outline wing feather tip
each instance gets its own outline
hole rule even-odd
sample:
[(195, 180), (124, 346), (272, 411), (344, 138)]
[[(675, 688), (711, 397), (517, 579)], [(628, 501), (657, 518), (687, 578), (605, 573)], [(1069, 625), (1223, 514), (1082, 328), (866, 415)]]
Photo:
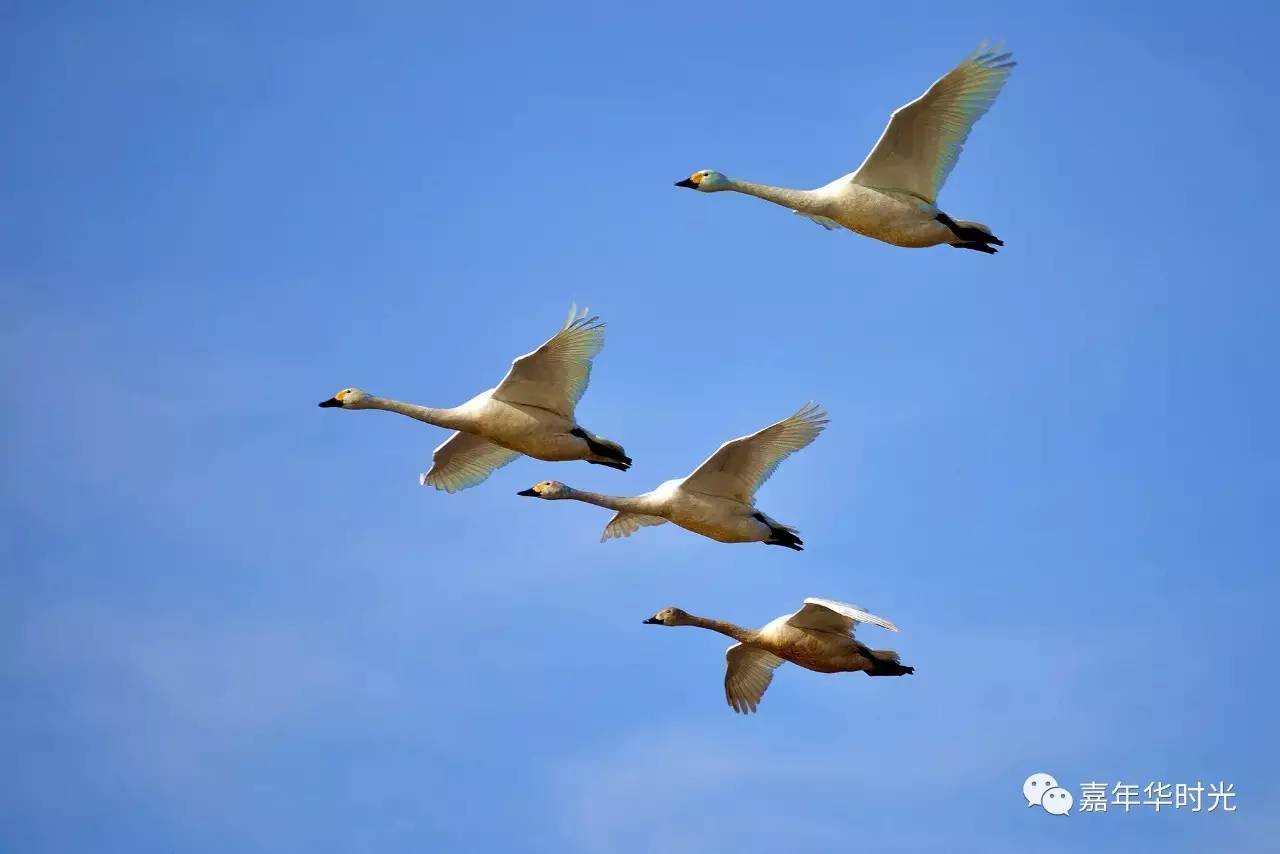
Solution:
[(900, 632), (899, 628), (890, 620), (871, 613), (866, 609), (860, 606), (820, 597), (807, 597), (803, 600), (803, 604), (811, 604), (830, 609), (840, 613), (842, 609), (850, 609), (860, 613), (862, 618), (852, 618), (855, 622), (878, 626), (892, 632)]
[(826, 425), (830, 420), (829, 414), (821, 404), (815, 401), (808, 401), (791, 417), (811, 424), (820, 428)]
[(451, 481), (444, 481), (439, 478), (433, 477), (428, 474), (421, 474), (419, 477), (420, 486), (433, 488), (438, 491), (443, 491), (449, 494), (453, 494), (463, 488), (456, 485)]

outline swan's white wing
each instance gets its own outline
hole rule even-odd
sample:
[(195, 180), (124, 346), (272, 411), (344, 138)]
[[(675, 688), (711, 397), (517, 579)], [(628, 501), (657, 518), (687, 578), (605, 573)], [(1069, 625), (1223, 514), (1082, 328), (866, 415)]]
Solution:
[(641, 527), (661, 525), (669, 520), (661, 517), (629, 512), (619, 511), (609, 522), (603, 532), (601, 542), (614, 538), (622, 538), (630, 536)]
[(865, 186), (910, 193), (932, 204), (954, 165), (974, 123), (991, 107), (1015, 64), (1010, 53), (1002, 53), (999, 49), (988, 51), (984, 44), (961, 64), (938, 80), (921, 96), (895, 111), (876, 145), (852, 177), (852, 181)]
[(477, 485), (489, 477), (492, 472), (521, 455), (517, 452), (503, 448), (475, 435), (456, 431), (433, 452), (433, 465), (430, 470), (420, 476), (420, 483), (424, 486), (431, 486), (451, 493)]
[(858, 606), (826, 599), (809, 597), (805, 599), (803, 607), (788, 618), (787, 623), (797, 628), (852, 635), (857, 623), (870, 623), (897, 633), (898, 628), (890, 621), (870, 613)]
[(592, 359), (603, 348), (605, 324), (596, 317), (588, 317), (585, 310), (579, 315), (574, 307), (561, 330), (536, 350), (515, 359), (509, 372), (494, 390), (491, 397), (505, 402), (539, 407), (573, 420), (576, 406), (586, 389), (590, 376)]
[(728, 704), (738, 713), (754, 713), (772, 679), (774, 671), (784, 660), (757, 647), (738, 643), (726, 649), (725, 693)]
[(682, 482), (683, 489), (736, 500), (749, 504), (754, 503), (754, 493), (774, 472), (782, 460), (794, 452), (807, 446), (821, 433), (828, 421), (826, 414), (818, 404), (808, 403), (791, 416), (753, 434), (726, 442)]

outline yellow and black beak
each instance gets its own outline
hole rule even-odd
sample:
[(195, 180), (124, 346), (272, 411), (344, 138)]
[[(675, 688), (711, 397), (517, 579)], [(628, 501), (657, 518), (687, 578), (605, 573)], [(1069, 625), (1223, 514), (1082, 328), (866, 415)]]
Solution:
[(643, 624), (660, 624), (663, 622), (655, 616), (643, 620)]
[(533, 488), (529, 488), (515, 493), (519, 496), (530, 497), (538, 497), (539, 493)]
[(344, 403), (335, 397), (322, 401), (317, 405), (321, 408), (327, 408), (342, 407)]
[(687, 178), (680, 181), (675, 182), (674, 186), (678, 187), (694, 189), (698, 189), (698, 181), (696, 181), (692, 178)]

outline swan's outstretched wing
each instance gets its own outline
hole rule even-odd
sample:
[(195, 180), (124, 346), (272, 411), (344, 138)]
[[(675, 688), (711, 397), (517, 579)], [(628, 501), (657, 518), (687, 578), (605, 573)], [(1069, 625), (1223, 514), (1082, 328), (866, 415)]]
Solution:
[(614, 538), (622, 538), (630, 536), (641, 527), (661, 525), (668, 521), (663, 517), (620, 511), (609, 522), (603, 532), (601, 542)]
[(898, 628), (890, 621), (870, 613), (857, 606), (826, 599), (809, 597), (805, 599), (803, 607), (788, 618), (786, 623), (798, 628), (824, 632), (853, 635), (856, 623), (870, 623), (897, 633)]
[(590, 376), (592, 359), (603, 348), (605, 324), (596, 317), (588, 317), (585, 309), (579, 316), (575, 305), (561, 330), (536, 350), (515, 359), (508, 373), (492, 393), (492, 398), (510, 403), (533, 406), (548, 410), (572, 420), (576, 406), (586, 389)]
[(754, 713), (773, 677), (773, 672), (784, 660), (769, 652), (754, 646), (738, 643), (726, 649), (725, 693), (728, 704), (738, 713)]
[(954, 166), (973, 125), (991, 107), (1015, 64), (1009, 53), (986, 49), (985, 44), (961, 64), (938, 80), (921, 96), (895, 111), (876, 145), (852, 177), (853, 181), (864, 186), (907, 192), (933, 204), (941, 187)]
[(433, 465), (430, 470), (420, 476), (420, 483), (424, 486), (431, 486), (451, 493), (477, 485), (489, 477), (492, 472), (521, 455), (517, 452), (503, 448), (473, 434), (455, 432), (433, 452)]
[(772, 474), (783, 460), (792, 453), (807, 446), (821, 433), (828, 421), (825, 411), (816, 403), (808, 403), (791, 416), (753, 434), (726, 442), (682, 482), (683, 489), (736, 500), (749, 504), (754, 503), (754, 493)]

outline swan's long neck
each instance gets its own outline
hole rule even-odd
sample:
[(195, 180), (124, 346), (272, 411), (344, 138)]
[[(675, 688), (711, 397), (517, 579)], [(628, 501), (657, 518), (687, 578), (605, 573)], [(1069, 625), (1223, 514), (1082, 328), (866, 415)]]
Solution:
[(448, 429), (461, 430), (466, 426), (453, 409), (439, 409), (370, 395), (365, 397), (358, 408), (377, 409), (401, 414), (423, 422)]
[(730, 179), (728, 189), (757, 197), (791, 209), (809, 212), (816, 210), (817, 201), (811, 191), (779, 187), (734, 179)]
[(611, 496), (569, 488), (563, 497), (622, 512), (646, 513), (647, 512), (641, 501), (635, 497)]
[(730, 622), (701, 617), (693, 615), (688, 615), (687, 621), (682, 624), (708, 629), (730, 637), (742, 643), (751, 643), (755, 640), (756, 632), (737, 625)]

